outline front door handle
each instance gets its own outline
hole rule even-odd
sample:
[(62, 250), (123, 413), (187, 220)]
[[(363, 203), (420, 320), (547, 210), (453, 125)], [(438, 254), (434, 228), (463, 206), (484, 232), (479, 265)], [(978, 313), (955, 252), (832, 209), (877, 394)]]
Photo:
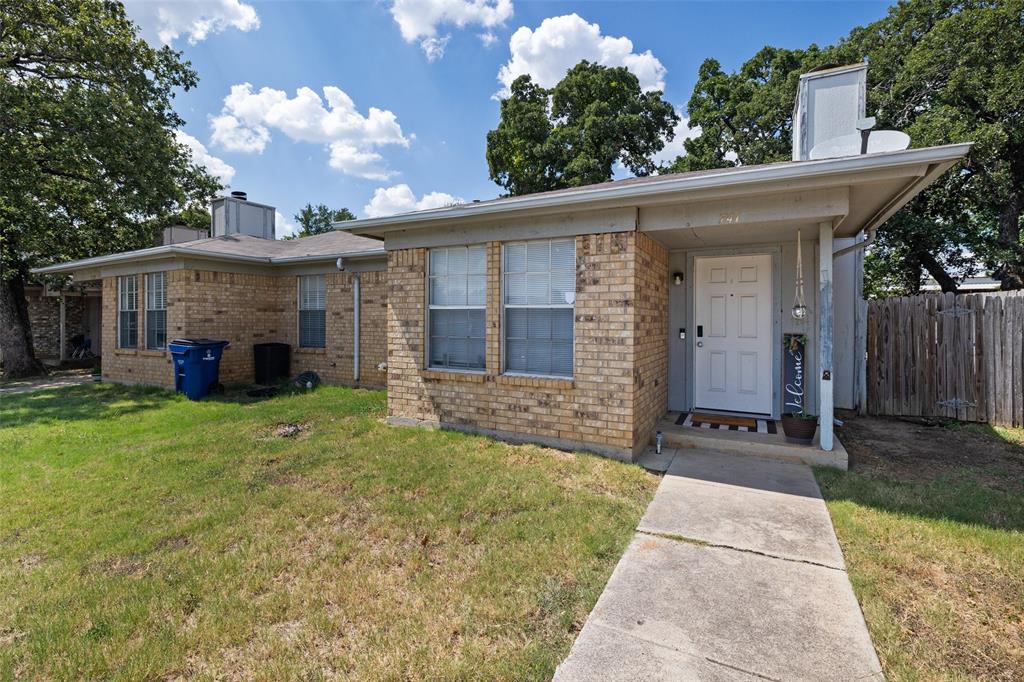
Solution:
[(703, 342), (698, 340), (696, 344), (698, 348), (703, 348)]

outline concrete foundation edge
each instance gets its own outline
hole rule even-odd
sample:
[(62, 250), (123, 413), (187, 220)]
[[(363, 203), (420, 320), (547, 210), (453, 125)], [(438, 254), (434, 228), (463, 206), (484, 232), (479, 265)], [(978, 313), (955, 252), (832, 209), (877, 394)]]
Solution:
[(466, 425), (396, 416), (388, 416), (385, 421), (392, 426), (414, 427), (457, 431), (468, 434), (484, 436), (507, 442), (518, 444), (534, 444), (566, 451), (585, 451), (623, 462), (634, 463), (634, 453), (632, 449), (618, 448), (573, 440), (482, 428)]

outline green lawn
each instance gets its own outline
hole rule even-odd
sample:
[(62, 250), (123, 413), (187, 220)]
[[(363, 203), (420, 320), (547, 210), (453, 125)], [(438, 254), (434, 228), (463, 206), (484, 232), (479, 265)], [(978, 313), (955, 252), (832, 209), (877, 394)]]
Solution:
[[(658, 482), (636, 466), (531, 446), (513, 446), (462, 434), (386, 427), (382, 422), (384, 393), (331, 388), (255, 402), (235, 397), (192, 403), (158, 390), (88, 385), (0, 399), (0, 679), (213, 679), (355, 678), (370, 679), (544, 679), (552, 674), (601, 591)], [(303, 430), (291, 438), (276, 435), (279, 424), (297, 422)]]
[(974, 427), (955, 432), (939, 427), (927, 429), (888, 420), (853, 420), (844, 430), (850, 432), (854, 458), (852, 471), (815, 470), (843, 550), (850, 577), (888, 680), (1024, 680), (1024, 465), (1020, 432)]

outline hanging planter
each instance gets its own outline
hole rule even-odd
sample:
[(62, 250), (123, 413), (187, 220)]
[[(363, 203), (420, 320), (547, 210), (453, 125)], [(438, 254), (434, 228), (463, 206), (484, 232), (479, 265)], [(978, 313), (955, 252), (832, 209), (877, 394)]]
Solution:
[(808, 310), (805, 304), (804, 293), (804, 283), (802, 263), (802, 245), (801, 232), (798, 228), (798, 230), (795, 293), (794, 304), (792, 310), (792, 317), (796, 320), (802, 322), (807, 318)]

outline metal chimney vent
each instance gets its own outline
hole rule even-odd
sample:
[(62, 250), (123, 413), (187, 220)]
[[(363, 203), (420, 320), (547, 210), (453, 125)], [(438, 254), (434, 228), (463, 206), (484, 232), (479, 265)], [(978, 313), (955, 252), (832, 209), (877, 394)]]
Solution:
[(246, 192), (234, 191), (231, 196), (215, 198), (211, 203), (212, 223), (212, 237), (219, 237), (237, 234), (242, 234), (271, 240), (275, 239), (275, 227), (276, 209), (271, 206), (248, 201)]

